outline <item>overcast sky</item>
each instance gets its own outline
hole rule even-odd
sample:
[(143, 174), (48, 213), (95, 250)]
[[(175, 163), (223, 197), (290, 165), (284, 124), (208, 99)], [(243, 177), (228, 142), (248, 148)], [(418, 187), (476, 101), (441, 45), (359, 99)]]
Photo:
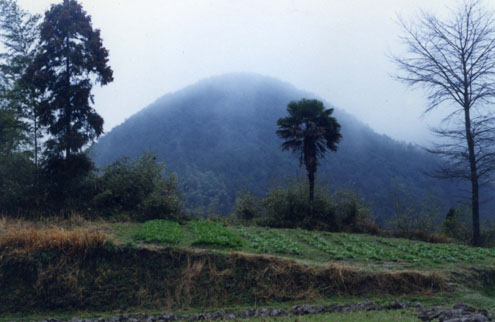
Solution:
[[(104, 87), (95, 87), (95, 108), (105, 120), (106, 132), (164, 94), (178, 90), (203, 78), (224, 73), (246, 71), (272, 76), (291, 83), (301, 89), (313, 92), (354, 115), (377, 131), (400, 140), (424, 144), (428, 134), (428, 126), (434, 125), (446, 111), (439, 110), (434, 114), (421, 117), (426, 104), (423, 93), (410, 90), (390, 77), (396, 70), (387, 55), (400, 53), (403, 49), (398, 39), (402, 29), (395, 23), (398, 14), (411, 21), (421, 8), (445, 16), (448, 7), (455, 7), (457, 0), (244, 0), (80, 0), (84, 8), (92, 17), (93, 27), (101, 29), (104, 46), (110, 51), (110, 64), (114, 71), (114, 82)], [(42, 13), (58, 0), (18, 0), (20, 7), (33, 13)], [(494, 8), (494, 1), (484, 1)]]

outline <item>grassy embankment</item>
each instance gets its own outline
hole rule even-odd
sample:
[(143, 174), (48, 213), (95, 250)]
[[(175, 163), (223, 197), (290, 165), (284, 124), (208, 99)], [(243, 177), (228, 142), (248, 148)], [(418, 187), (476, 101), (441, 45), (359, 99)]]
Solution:
[(232, 307), (259, 305), (286, 305), (296, 302), (315, 302), (356, 301), (365, 298), (377, 301), (407, 300), (446, 305), (458, 301), (477, 306), (495, 309), (494, 284), (495, 249), (478, 249), (456, 244), (432, 244), (415, 241), (339, 233), (314, 232), (299, 230), (235, 226), (225, 227), (218, 223), (195, 221), (184, 225), (156, 220), (145, 224), (127, 223), (87, 222), (83, 220), (33, 223), (3, 219), (0, 223), (0, 280), (3, 286), (0, 292), (1, 311), (12, 312), (39, 310), (57, 311), (64, 310), (106, 311), (118, 309), (157, 310), (184, 309), (206, 310), (225, 306)]

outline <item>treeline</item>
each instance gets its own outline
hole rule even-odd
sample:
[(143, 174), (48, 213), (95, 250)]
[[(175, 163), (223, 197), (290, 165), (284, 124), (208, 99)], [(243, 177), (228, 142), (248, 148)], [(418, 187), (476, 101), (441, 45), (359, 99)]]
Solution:
[(0, 209), (3, 214), (15, 215), (65, 213), (82, 208), (81, 199), (89, 200), (89, 190), (82, 187), (88, 183), (95, 166), (84, 151), (88, 145), (103, 133), (103, 120), (92, 106), (93, 98), (91, 91), (93, 84), (106, 85), (113, 80), (113, 73), (108, 63), (108, 52), (102, 43), (99, 30), (92, 28), (91, 19), (76, 0), (64, 0), (61, 4), (52, 5), (43, 17), (23, 11), (14, 0), (0, 0), (0, 34), (4, 50), (0, 56)]

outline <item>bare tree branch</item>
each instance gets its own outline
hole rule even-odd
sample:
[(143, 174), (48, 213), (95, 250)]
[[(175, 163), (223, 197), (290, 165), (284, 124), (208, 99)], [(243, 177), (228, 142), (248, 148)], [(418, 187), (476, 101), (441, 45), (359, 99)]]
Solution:
[(495, 118), (490, 112), (491, 106), (495, 101), (495, 24), (494, 13), (483, 7), (481, 0), (466, 0), (459, 8), (451, 11), (450, 19), (441, 20), (427, 12), (421, 11), (414, 24), (408, 24), (404, 19), (398, 18), (405, 34), (400, 39), (407, 48), (407, 54), (402, 57), (392, 57), (400, 71), (394, 77), (413, 88), (421, 87), (427, 91), (429, 103), (425, 110), (426, 114), (442, 104), (448, 104), (452, 109), (443, 120), (444, 127), (433, 129), (433, 133), (440, 138), (441, 142), (426, 150), (442, 158), (444, 163), (433, 176), (440, 178), (466, 180), (471, 182), (471, 201), (473, 213), (473, 243), (478, 246), (480, 242), (479, 213), (479, 186), (492, 183), (495, 166)]

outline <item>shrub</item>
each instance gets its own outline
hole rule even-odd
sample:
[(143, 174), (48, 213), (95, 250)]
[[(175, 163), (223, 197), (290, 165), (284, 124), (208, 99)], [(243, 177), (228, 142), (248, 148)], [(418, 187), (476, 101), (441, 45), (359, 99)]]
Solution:
[(178, 220), (182, 219), (180, 212), (180, 207), (176, 179), (174, 175), (170, 174), (166, 177), (163, 176), (164, 168), (163, 164), (157, 162), (155, 157), (150, 154), (144, 154), (141, 158), (133, 161), (127, 158), (117, 161), (103, 169), (101, 175), (97, 180), (98, 192), (93, 199), (93, 206), (99, 215), (106, 217), (111, 217), (123, 214), (128, 215), (132, 220), (141, 221), (156, 219), (161, 219)]
[(36, 183), (36, 179), (38, 175), (36, 167), (26, 154), (18, 153), (14, 153), (8, 157), (0, 155), (0, 213), (4, 215), (8, 215), (12, 217), (30, 217), (34, 211), (38, 213), (44, 204), (43, 196), (38, 191)]
[(49, 209), (51, 213), (58, 214), (63, 213), (64, 217), (68, 217), (70, 213), (87, 211), (94, 193), (93, 187), (94, 181), (94, 172), (95, 168), (91, 159), (85, 153), (78, 153), (76, 154), (71, 154), (69, 158), (65, 158), (61, 156), (53, 156), (45, 160), (42, 164), (42, 184), (46, 187), (47, 195), (45, 207)]
[(408, 191), (405, 185), (398, 184), (393, 197), (394, 203), (394, 214), (390, 221), (390, 227), (395, 234), (405, 237), (416, 234), (423, 234), (427, 235), (438, 232), (439, 225), (441, 221), (442, 214), (440, 205), (440, 201), (431, 194), (428, 194), (420, 198)]
[(364, 200), (354, 193), (349, 191), (339, 191), (332, 195), (328, 190), (322, 187), (316, 187), (312, 209), (308, 197), (308, 185), (304, 182), (292, 182), (286, 187), (280, 187), (271, 189), (266, 197), (261, 200), (263, 218), (259, 220), (259, 224), (280, 228), (303, 228), (313, 230), (340, 231), (378, 233), (378, 227), (371, 218), (371, 213)]
[(469, 208), (465, 206), (461, 206), (461, 207), (449, 209), (444, 221), (442, 222), (441, 227), (441, 232), (447, 236), (464, 243), (469, 243), (471, 240), (472, 232), (470, 224), (470, 213)]
[(482, 244), (485, 247), (495, 247), (495, 222), (492, 220), (490, 220), (485, 222), (482, 226), (481, 234)]
[(294, 228), (298, 227), (310, 229), (317, 229), (330, 230), (334, 231), (338, 230), (335, 217), (335, 208), (332, 200), (330, 194), (323, 192), (321, 188), (316, 188), (313, 203), (313, 215), (311, 215), (310, 203), (308, 197), (308, 189), (307, 184), (302, 183), (292, 182), (286, 187), (277, 188), (271, 189), (263, 200), (263, 204), (265, 211), (265, 223), (269, 226), (283, 228)]
[(338, 190), (334, 195), (336, 211), (336, 216), (339, 222), (339, 231), (355, 233), (365, 233), (376, 234), (380, 233), (380, 228), (375, 222), (370, 208), (367, 202), (356, 193), (349, 189), (345, 189), (343, 190)]
[(234, 207), (234, 214), (240, 219), (246, 222), (250, 222), (256, 217), (260, 216), (262, 211), (259, 198), (257, 198), (250, 193), (248, 191), (247, 193), (241, 194), (237, 196)]

